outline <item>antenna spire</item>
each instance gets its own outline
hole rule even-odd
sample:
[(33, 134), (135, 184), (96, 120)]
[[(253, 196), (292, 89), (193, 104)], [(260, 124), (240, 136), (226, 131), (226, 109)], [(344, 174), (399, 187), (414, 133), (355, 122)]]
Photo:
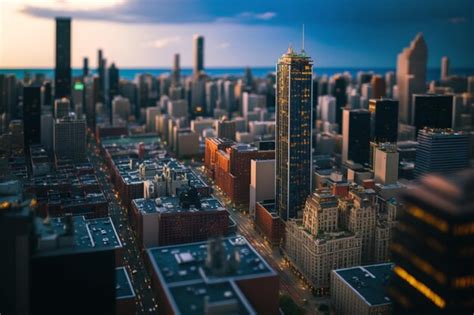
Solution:
[(305, 50), (305, 26), (303, 23), (302, 28), (302, 52), (306, 51)]

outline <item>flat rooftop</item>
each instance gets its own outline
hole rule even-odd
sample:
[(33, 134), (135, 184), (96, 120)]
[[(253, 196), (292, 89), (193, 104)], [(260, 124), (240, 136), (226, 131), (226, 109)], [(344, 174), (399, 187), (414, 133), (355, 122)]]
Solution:
[(254, 310), (236, 284), (235, 281), (252, 278), (276, 276), (275, 272), (254, 249), (243, 236), (233, 236), (222, 239), (227, 258), (237, 252), (240, 257), (240, 262), (235, 270), (230, 270), (227, 274), (220, 276), (209, 273), (204, 265), (208, 251), (208, 242), (202, 242), (151, 248), (146, 251), (151, 261), (152, 267), (160, 280), (175, 312), (183, 314), (206, 314), (206, 308), (218, 307), (225, 307), (226, 312), (234, 314), (255, 314)]
[(207, 256), (208, 248), (207, 242), (201, 242), (151, 248), (147, 250), (154, 269), (167, 286), (176, 286), (192, 281), (207, 283), (212, 282), (220, 282), (228, 280), (235, 280), (263, 276), (267, 276), (276, 274), (273, 270), (255, 250), (243, 236), (234, 236), (223, 239), (224, 247), (228, 255), (232, 255), (235, 249), (240, 254), (240, 263), (238, 269), (232, 273), (222, 277), (216, 278), (206, 273), (205, 268), (205, 260)]
[[(87, 219), (82, 216), (75, 216), (72, 218), (74, 229), (74, 244), (79, 248), (120, 248), (122, 245), (112, 221), (110, 217), (91, 219)], [(53, 240), (55, 235), (64, 235), (65, 231), (65, 218), (50, 218), (48, 222), (37, 225), (39, 235), (41, 236), (40, 245), (40, 249), (42, 246), (42, 242)]]
[(129, 276), (125, 267), (118, 267), (120, 268), (116, 268), (116, 298), (118, 299), (122, 299), (135, 298), (135, 293), (132, 286)]
[(146, 145), (148, 144), (159, 143), (160, 141), (159, 137), (155, 135), (142, 135), (138, 136), (128, 136), (110, 137), (102, 138), (101, 141), (101, 145), (103, 146), (114, 145), (122, 145), (137, 144), (141, 142), (142, 142)]
[(213, 303), (223, 305), (233, 304), (231, 314), (253, 314), (255, 313), (249, 303), (233, 282), (222, 282), (222, 283), (210, 284), (197, 283), (186, 286), (179, 286), (170, 288), (170, 292), (173, 297), (175, 305), (181, 314), (206, 314), (205, 307), (206, 302), (204, 297), (207, 297), (209, 305)]
[(333, 272), (341, 279), (366, 302), (369, 306), (375, 306), (390, 303), (392, 302), (385, 291), (385, 286), (388, 284), (389, 278), (392, 272), (393, 264), (391, 263), (385, 263), (383, 264), (365, 266), (360, 266), (335, 270)]
[(145, 199), (143, 198), (135, 199), (132, 201), (139, 210), (145, 213), (177, 213), (181, 212), (194, 211), (206, 211), (221, 210), (225, 210), (222, 204), (216, 199), (212, 197), (201, 198), (201, 209), (192, 208), (190, 209), (184, 209), (181, 207), (179, 197), (175, 196), (166, 196), (155, 199)]

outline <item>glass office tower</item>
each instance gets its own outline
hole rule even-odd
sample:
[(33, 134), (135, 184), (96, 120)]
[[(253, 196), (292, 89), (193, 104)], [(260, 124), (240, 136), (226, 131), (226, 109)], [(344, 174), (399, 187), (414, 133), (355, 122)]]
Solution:
[(55, 78), (55, 99), (65, 97), (69, 98), (71, 95), (71, 19), (67, 17), (58, 17), (56, 20), (56, 55)]
[(302, 212), (306, 198), (310, 194), (311, 186), (312, 160), (311, 156), (312, 146), (312, 139), (311, 135), (312, 127), (312, 59), (303, 52), (296, 53), (290, 48), (279, 60), (277, 66), (276, 95), (276, 108), (277, 112), (276, 133), (276, 203), (280, 216), (283, 220), (296, 217)]

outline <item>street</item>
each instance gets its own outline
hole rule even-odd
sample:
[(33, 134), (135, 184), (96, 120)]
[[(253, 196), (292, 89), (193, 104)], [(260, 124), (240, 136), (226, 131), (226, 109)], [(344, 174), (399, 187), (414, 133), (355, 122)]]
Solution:
[(127, 209), (121, 204), (120, 199), (114, 190), (111, 183), (108, 179), (107, 169), (103, 159), (99, 153), (99, 149), (94, 138), (89, 143), (89, 157), (90, 161), (94, 167), (100, 185), (109, 202), (109, 214), (113, 221), (122, 243), (124, 256), (122, 258), (131, 280), (136, 296), (136, 304), (137, 314), (157, 314), (157, 302), (151, 288), (150, 279), (144, 265), (140, 251), (135, 239), (135, 235), (129, 224), (127, 213)]

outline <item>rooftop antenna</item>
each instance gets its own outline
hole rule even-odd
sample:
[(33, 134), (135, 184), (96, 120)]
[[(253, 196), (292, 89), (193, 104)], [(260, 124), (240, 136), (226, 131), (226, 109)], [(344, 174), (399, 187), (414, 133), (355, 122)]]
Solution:
[(305, 26), (303, 23), (302, 28), (302, 51), (304, 54), (305, 50)]

